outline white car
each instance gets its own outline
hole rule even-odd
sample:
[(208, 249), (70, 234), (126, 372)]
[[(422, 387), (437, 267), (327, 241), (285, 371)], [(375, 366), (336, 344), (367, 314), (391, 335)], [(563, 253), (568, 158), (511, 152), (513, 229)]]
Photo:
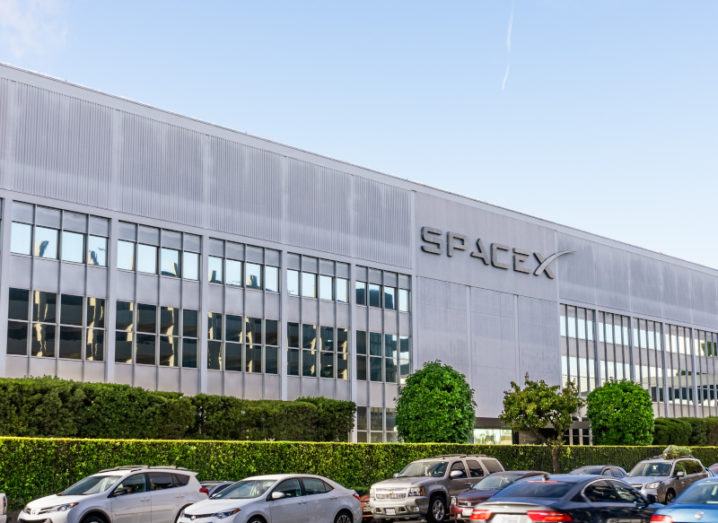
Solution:
[(6, 496), (4, 493), (0, 493), (0, 523), (6, 523), (7, 521), (7, 505), (8, 505)]
[(185, 509), (180, 515), (178, 523), (312, 523), (361, 523), (362, 513), (358, 494), (324, 477), (298, 474), (283, 474), (250, 477), (234, 484), (210, 499), (195, 504)]
[(82, 480), (61, 493), (36, 500), (28, 504), (19, 515), (17, 523), (175, 523), (182, 509), (207, 497), (207, 492), (199, 483), (194, 472), (178, 468), (137, 466), (105, 470)]

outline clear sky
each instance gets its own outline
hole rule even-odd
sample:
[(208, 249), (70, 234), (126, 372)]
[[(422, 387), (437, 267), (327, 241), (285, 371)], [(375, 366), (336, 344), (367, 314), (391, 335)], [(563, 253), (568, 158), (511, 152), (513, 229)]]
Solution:
[(718, 268), (718, 12), (717, 0), (483, 0), (451, 1), (325, 0), (186, 1), (0, 0), (0, 60), (236, 129)]

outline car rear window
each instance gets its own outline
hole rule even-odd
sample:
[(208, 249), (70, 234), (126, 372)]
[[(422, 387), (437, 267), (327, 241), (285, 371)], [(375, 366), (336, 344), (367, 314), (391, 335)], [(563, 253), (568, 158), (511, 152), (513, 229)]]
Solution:
[(497, 459), (485, 459), (484, 461), (484, 465), (485, 465), (489, 473), (501, 472), (504, 470), (502, 466)]
[(572, 489), (575, 484), (570, 482), (551, 480), (526, 480), (511, 484), (494, 496), (493, 499), (504, 498), (536, 498), (559, 499), (563, 497)]
[(175, 474), (174, 476), (176, 485), (181, 487), (186, 486), (189, 482), (189, 476), (181, 474)]

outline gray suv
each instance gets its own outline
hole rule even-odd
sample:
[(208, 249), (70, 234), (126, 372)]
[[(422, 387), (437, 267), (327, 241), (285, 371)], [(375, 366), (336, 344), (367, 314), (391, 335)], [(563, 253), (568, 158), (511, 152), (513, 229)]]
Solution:
[(647, 496), (655, 496), (658, 502), (669, 503), (684, 490), (693, 483), (710, 475), (698, 459), (690, 457), (685, 457), (674, 459), (665, 459), (660, 457), (639, 462), (624, 480)]
[(459, 455), (452, 455), (419, 460), (411, 463), (391, 479), (374, 484), (371, 488), (369, 506), (375, 519), (385, 521), (408, 519), (425, 518), (431, 523), (443, 521), (446, 516), (451, 497), (472, 486), (488, 474), (505, 470), (497, 459), (480, 455), (473, 456)]

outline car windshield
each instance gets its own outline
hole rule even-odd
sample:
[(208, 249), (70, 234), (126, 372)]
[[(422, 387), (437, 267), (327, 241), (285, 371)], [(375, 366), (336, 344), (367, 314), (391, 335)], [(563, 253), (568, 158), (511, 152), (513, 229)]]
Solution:
[(676, 499), (676, 503), (697, 504), (714, 504), (718, 505), (718, 483), (710, 483), (700, 484), (700, 483), (692, 486)]
[(266, 493), (276, 482), (276, 480), (244, 480), (229, 486), (213, 497), (213, 499), (250, 499), (259, 497)]
[(448, 464), (446, 461), (421, 461), (411, 463), (403, 470), (398, 475), (398, 477), (444, 477)]
[(648, 476), (653, 476), (657, 477), (662, 476), (670, 476), (671, 464), (664, 462), (640, 462), (632, 469), (629, 475), (633, 477)]
[(102, 493), (110, 489), (122, 476), (118, 475), (95, 475), (86, 478), (73, 485), (61, 493), (60, 495), (66, 496), (87, 495)]
[(476, 490), (496, 490), (504, 488), (519, 479), (517, 476), (504, 474), (493, 474), (488, 476), (472, 487)]
[(576, 483), (571, 482), (552, 480), (527, 480), (515, 482), (502, 490), (491, 499), (508, 498), (536, 498), (559, 499), (566, 495)]

